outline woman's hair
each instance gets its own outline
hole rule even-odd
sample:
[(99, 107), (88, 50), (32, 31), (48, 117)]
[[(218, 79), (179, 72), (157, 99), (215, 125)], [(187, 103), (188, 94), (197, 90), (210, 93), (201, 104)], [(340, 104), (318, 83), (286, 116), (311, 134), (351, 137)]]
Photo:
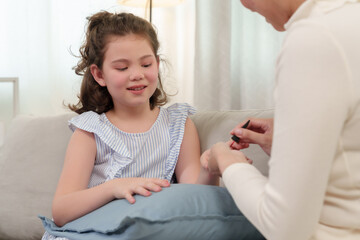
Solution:
[[(112, 98), (107, 89), (107, 87), (103, 87), (98, 84), (93, 77), (90, 71), (90, 65), (95, 64), (101, 70), (106, 50), (106, 45), (111, 36), (125, 36), (129, 34), (133, 34), (141, 36), (148, 40), (156, 57), (160, 60), (158, 56), (159, 44), (156, 33), (152, 25), (145, 20), (130, 13), (111, 13), (104, 11), (95, 14), (87, 18), (88, 22), (85, 41), (80, 48), (81, 59), (74, 68), (77, 75), (83, 76), (80, 92), (78, 96), (79, 100), (77, 104), (69, 104), (68, 107), (73, 111), (79, 114), (88, 111), (93, 111), (100, 114), (108, 111), (114, 107)], [(158, 78), (158, 85), (154, 93), (150, 98), (150, 108), (152, 109), (156, 106), (160, 106), (167, 103), (167, 96), (162, 86), (160, 72)]]

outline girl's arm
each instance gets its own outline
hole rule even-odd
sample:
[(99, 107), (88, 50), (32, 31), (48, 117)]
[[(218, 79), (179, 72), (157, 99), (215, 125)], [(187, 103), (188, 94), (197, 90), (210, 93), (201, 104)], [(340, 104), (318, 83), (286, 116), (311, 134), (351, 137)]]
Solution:
[(145, 196), (151, 195), (151, 191), (160, 191), (162, 187), (170, 186), (168, 180), (141, 178), (121, 178), (111, 180), (92, 188), (87, 188), (93, 168), (96, 154), (96, 146), (95, 139), (93, 134), (79, 129), (76, 129), (70, 140), (66, 154), (63, 169), (61, 174), (53, 201), (52, 212), (53, 218), (56, 225), (61, 226), (90, 212), (104, 205), (114, 199), (119, 198), (125, 198), (131, 203), (135, 202), (132, 194), (139, 194)]
[(191, 119), (187, 118), (185, 125), (185, 129), (183, 139), (181, 146), (179, 155), (178, 160), (175, 171), (177, 179), (179, 183), (192, 183), (203, 184), (218, 185), (219, 181), (219, 177), (211, 174), (205, 169), (201, 167), (200, 160), (200, 143), (198, 134), (195, 125)]

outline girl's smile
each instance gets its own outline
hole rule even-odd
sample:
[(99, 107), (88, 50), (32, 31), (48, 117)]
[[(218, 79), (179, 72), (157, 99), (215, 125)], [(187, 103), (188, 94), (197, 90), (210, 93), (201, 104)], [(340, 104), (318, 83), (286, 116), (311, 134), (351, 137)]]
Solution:
[(137, 86), (133, 86), (128, 88), (127, 89), (134, 94), (139, 95), (140, 95), (146, 90), (144, 89), (148, 86), (140, 85), (135, 85)]

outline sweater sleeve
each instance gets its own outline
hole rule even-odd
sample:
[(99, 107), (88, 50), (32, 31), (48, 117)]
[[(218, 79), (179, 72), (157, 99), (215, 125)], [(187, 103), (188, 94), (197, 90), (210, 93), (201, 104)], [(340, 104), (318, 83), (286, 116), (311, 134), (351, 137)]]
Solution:
[(327, 30), (314, 24), (310, 24), (305, 21), (294, 26), (285, 39), (282, 51), (278, 59), (277, 70), (275, 96), (276, 107), (274, 121), (274, 132), (271, 158), (269, 162), (269, 175), (268, 179), (262, 176), (253, 166), (246, 164), (235, 164), (227, 168), (222, 175), (225, 185), (229, 190), (239, 208), (267, 239), (286, 240), (309, 239), (313, 233), (319, 221), (330, 174), (335, 167), (333, 163), (338, 146), (340, 134), (348, 113), (349, 93), (348, 75), (346, 63), (341, 47)]

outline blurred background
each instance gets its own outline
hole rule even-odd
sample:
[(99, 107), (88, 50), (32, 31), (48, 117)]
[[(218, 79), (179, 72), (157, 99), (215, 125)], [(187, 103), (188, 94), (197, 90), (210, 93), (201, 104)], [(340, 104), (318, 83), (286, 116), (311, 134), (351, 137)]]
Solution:
[[(171, 0), (165, 0), (168, 6), (158, 6), (157, 0), (153, 0), (152, 21), (157, 30), (161, 46), (161, 55), (171, 63), (171, 68), (165, 72), (166, 76), (163, 83), (170, 94), (175, 94), (169, 104), (176, 102), (186, 102), (194, 106), (199, 111), (205, 110), (254, 109), (272, 108), (274, 104), (272, 97), (275, 65), (283, 37), (283, 33), (276, 32), (260, 15), (253, 13), (242, 6), (239, 0), (177, 0), (170, 4)], [(79, 60), (73, 54), (78, 55), (78, 50), (84, 38), (86, 17), (101, 10), (113, 12), (131, 12), (141, 17), (149, 19), (149, 10), (146, 6), (146, 0), (143, 7), (134, 7), (121, 4), (116, 0), (1, 0), (0, 21), (0, 135), (4, 132), (11, 119), (18, 114), (43, 115), (61, 114), (68, 111), (63, 104), (76, 102), (81, 80), (72, 69)]]

